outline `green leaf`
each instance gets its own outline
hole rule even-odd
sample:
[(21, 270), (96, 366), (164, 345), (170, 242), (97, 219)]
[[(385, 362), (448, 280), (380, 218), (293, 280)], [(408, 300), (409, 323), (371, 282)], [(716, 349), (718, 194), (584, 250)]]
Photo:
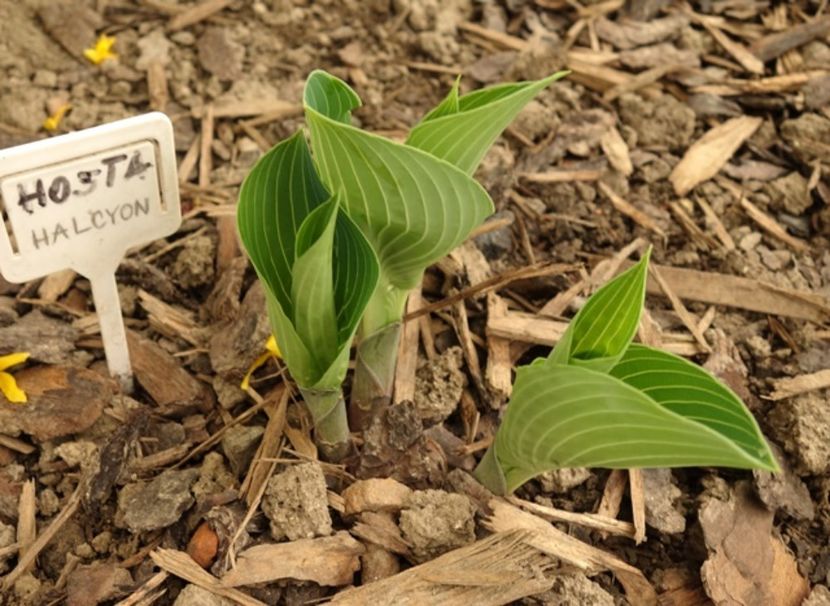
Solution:
[(563, 467), (602, 467), (609, 468), (715, 466), (742, 468), (776, 469), (775, 464), (757, 449), (752, 454), (720, 432), (692, 417), (679, 414), (641, 391), (616, 377), (579, 366), (534, 364), (519, 368), (512, 396), (494, 443), (494, 455), (504, 475), (506, 491), (511, 492), (526, 481), (542, 472)]
[(581, 366), (603, 372), (609, 371), (623, 355), (637, 331), (643, 307), (650, 252), (650, 248), (639, 262), (606, 284), (591, 296), (569, 325), (565, 333), (547, 359), (546, 364), (568, 364)]
[(497, 85), (458, 97), (458, 81), (442, 103), (425, 117), (411, 132), (407, 140), (408, 145), (421, 149), (458, 167), (467, 174), (473, 174), (489, 148), (524, 106), (542, 90), (553, 82), (565, 76), (568, 72), (560, 72), (539, 81)]
[(610, 371), (610, 375), (634, 387), (670, 411), (708, 427), (744, 450), (747, 455), (762, 461), (767, 468), (776, 468), (777, 464), (755, 419), (735, 393), (701, 367), (675, 355), (635, 343), (630, 345), (620, 362)]
[(463, 241), (472, 229), (494, 210), (490, 198), (479, 184), (457, 168), (427, 153), (354, 128), (346, 123), (349, 110), (358, 106), (357, 97), (344, 82), (322, 71), (315, 71), (309, 76), (304, 97), (306, 117), (310, 130), (315, 163), (322, 180), (331, 191), (337, 191), (341, 198), (343, 208), (368, 239), (379, 257), (384, 282), (394, 288), (406, 291), (419, 284), (423, 270)]
[(302, 133), (298, 132), (263, 156), (249, 174), (242, 186), (237, 213), (240, 237), (266, 290), (269, 315), (282, 355), (296, 381), (305, 389), (338, 390), (347, 370), (349, 350), (357, 325), (378, 282), (379, 267), (376, 255), (358, 228), (340, 209), (340, 195), (330, 196), (318, 176)]

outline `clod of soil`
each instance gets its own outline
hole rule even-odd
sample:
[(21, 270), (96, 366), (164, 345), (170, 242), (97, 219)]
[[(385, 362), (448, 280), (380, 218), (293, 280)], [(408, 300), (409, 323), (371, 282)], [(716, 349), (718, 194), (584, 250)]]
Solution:
[(405, 538), (412, 546), (412, 555), (416, 561), (427, 561), (453, 549), (472, 543), (475, 539), (474, 508), (468, 497), (439, 490), (415, 491), (408, 499), (407, 508), (401, 511), (399, 524)]
[(671, 469), (642, 469), (644, 489), (646, 523), (650, 526), (668, 534), (682, 533), (686, 527), (686, 520), (684, 515), (676, 509), (675, 503), (682, 495), (682, 491), (675, 485)]
[(133, 581), (130, 572), (114, 563), (94, 563), (96, 564), (78, 566), (70, 575), (67, 582), (67, 606), (93, 606), (112, 598), (118, 595), (120, 587), (129, 587)]
[(422, 363), (417, 372), (414, 402), (418, 414), (425, 424), (430, 425), (442, 422), (452, 414), (460, 401), (463, 390), (467, 382), (466, 377), (461, 370), (463, 362), (463, 353), (461, 348), (456, 346), (449, 348), (436, 358)]
[(164, 528), (178, 521), (183, 513), (195, 502), (190, 489), (200, 473), (195, 468), (184, 470), (167, 470), (149, 482), (139, 482), (127, 484), (119, 493), (117, 522), (135, 532), (139, 532)]
[(781, 439), (786, 450), (795, 456), (801, 467), (810, 474), (824, 474), (830, 470), (830, 410), (827, 406), (828, 390), (803, 394), (781, 402), (772, 413), (773, 426), (779, 429)]
[(559, 494), (567, 493), (573, 488), (583, 483), (591, 476), (591, 472), (586, 468), (562, 468), (543, 473), (538, 478), (542, 485), (544, 491)]
[(262, 510), (270, 521), (271, 535), (278, 540), (287, 539), (292, 541), (298, 539), (329, 535), (332, 531), (332, 521), (329, 513), (327, 493), (324, 475), (319, 463), (309, 462), (290, 466), (270, 479), (262, 500)]
[(826, 586), (820, 585), (816, 585), (805, 602), (801, 606), (830, 606), (830, 591)]
[(233, 471), (237, 476), (241, 475), (248, 467), (255, 453), (261, 437), (264, 432), (264, 428), (260, 426), (235, 425), (228, 429), (222, 439), (221, 445)]
[(666, 94), (652, 100), (648, 100), (636, 94), (626, 94), (620, 97), (620, 114), (623, 120), (636, 131), (639, 145), (647, 147), (652, 146), (665, 146), (671, 148), (684, 147), (688, 144), (694, 131), (695, 121), (695, 114), (693, 110), (670, 95)]
[(196, 585), (189, 584), (180, 592), (172, 606), (233, 606), (234, 602), (200, 587)]
[(215, 276), (214, 258), (215, 254), (215, 244), (214, 239), (206, 235), (201, 235), (191, 238), (185, 242), (170, 269), (171, 276), (176, 284), (182, 288), (187, 289), (199, 288), (213, 283)]
[(614, 598), (599, 585), (590, 580), (586, 575), (577, 573), (557, 575), (550, 590), (533, 598), (546, 606), (615, 606)]

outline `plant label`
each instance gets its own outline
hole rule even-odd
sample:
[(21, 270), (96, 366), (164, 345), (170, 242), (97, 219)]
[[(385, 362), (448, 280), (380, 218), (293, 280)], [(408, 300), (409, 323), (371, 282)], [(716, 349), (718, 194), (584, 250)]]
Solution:
[(163, 113), (151, 113), (97, 127), (0, 151), (0, 196), (4, 217), (4, 229), (0, 229), (0, 273), (11, 282), (24, 282), (64, 269), (72, 269), (89, 279), (98, 315), (109, 371), (129, 388), (132, 374), (114, 272), (128, 249), (174, 233), (181, 224), (181, 219), (172, 124)]

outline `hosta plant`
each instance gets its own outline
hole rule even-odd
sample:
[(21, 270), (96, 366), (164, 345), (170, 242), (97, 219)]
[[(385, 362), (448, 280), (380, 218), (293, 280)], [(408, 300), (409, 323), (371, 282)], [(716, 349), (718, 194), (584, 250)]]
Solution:
[(246, 178), (240, 194), (237, 219), (241, 239), (266, 290), (270, 318), (282, 355), (314, 417), (318, 441), (328, 458), (339, 458), (348, 448), (348, 426), (340, 389), (349, 363), (349, 348), (358, 329), (360, 336), (352, 395), (353, 429), (363, 429), (371, 413), (389, 400), (396, 362), (400, 324), (408, 291), (420, 285), (424, 269), (461, 243), (493, 210), (492, 200), (472, 175), (488, 148), (524, 105), (562, 73), (540, 81), (496, 86), (460, 96), (457, 81), (447, 97), (414, 128), (404, 144), (353, 127), (350, 113), (362, 103), (347, 83), (325, 72), (316, 70), (308, 77), (303, 95), (307, 132), (299, 131), (265, 155)]
[(496, 436), (475, 472), (479, 480), (497, 494), (508, 494), (533, 477), (556, 468), (577, 467), (616, 468), (714, 466), (778, 470), (777, 464), (752, 414), (731, 390), (700, 367), (668, 352), (631, 342), (637, 330), (644, 301), (648, 253), (641, 261), (598, 290), (578, 313), (550, 355), (518, 369), (513, 392)]

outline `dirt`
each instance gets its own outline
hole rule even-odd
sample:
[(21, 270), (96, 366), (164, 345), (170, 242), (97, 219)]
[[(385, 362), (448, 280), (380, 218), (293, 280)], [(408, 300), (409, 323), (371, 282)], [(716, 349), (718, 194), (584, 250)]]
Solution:
[[(758, 80), (695, 19), (663, 0), (630, 0), (618, 11), (608, 3), (510, 0), (369, 0), (236, 0), (218, 13), (178, 31), (167, 29), (171, 16), (195, 2), (28, 0), (0, 3), (0, 149), (48, 136), (41, 125), (58, 106), (71, 104), (58, 134), (159, 108), (173, 119), (180, 162), (199, 144), (205, 108), (277, 101), (299, 103), (306, 74), (319, 66), (347, 80), (365, 101), (354, 122), (397, 139), (446, 93), (459, 72), (464, 91), (500, 81), (539, 77), (573, 64), (573, 50), (603, 57), (540, 94), (497, 142), (476, 174), (493, 199), (503, 226), (479, 236), (458, 253), (461, 274), (430, 268), (422, 292), (429, 302), (485, 277), (540, 261), (580, 265), (567, 274), (517, 282), (499, 290), (511, 313), (533, 314), (637, 236), (650, 240), (657, 263), (756, 279), (813, 296), (830, 296), (830, 38), (826, 30), (764, 64), (764, 77), (805, 77), (797, 84), (723, 92), (737, 81)], [(160, 547), (186, 552), (198, 529), (205, 569), (220, 578), (243, 548), (349, 531), (367, 548), (355, 584), (387, 577), (483, 537), (485, 507), (469, 500), (470, 471), (503, 412), (476, 383), (487, 367), (487, 306), (481, 294), (464, 302), (481, 369), (470, 368), (447, 309), (427, 316), (433, 344), (420, 348), (414, 401), (397, 402), (355, 441), (355, 457), (342, 468), (317, 463), (303, 403), (281, 391), (287, 376), (274, 360), (254, 374), (255, 400), (238, 386), (270, 334), (263, 292), (226, 224), (244, 175), (265, 150), (303, 124), (297, 113), (273, 119), (257, 113), (215, 119), (208, 173), (197, 164), (180, 179), (185, 223), (176, 235), (129, 254), (117, 272), (138, 388), (130, 398), (107, 377), (88, 281), (73, 275), (64, 286), (0, 283), (0, 353), (29, 350), (32, 361), (13, 374), (30, 398), (26, 407), (0, 402), (0, 576), (18, 565), (18, 528), (32, 522), (39, 537), (79, 495), (81, 503), (31, 565), (0, 593), (0, 604), (111, 604), (135, 593), (159, 571), (149, 555)], [(827, 323), (716, 305), (706, 338), (715, 352), (693, 354), (744, 398), (780, 456), (782, 475), (725, 470), (651, 470), (644, 472), (647, 540), (640, 545), (567, 523), (556, 526), (639, 567), (666, 604), (680, 594), (719, 604), (774, 604), (776, 588), (747, 556), (768, 558), (810, 606), (830, 603), (830, 416), (826, 389), (775, 402), (767, 400), (775, 380), (830, 368)], [(823, 3), (804, 0), (790, 3), (690, 3), (691, 9), (748, 49), (764, 36), (808, 22)], [(691, 145), (718, 124), (741, 114), (762, 117), (764, 122), (719, 173), (680, 200), (668, 177)], [(519, 497), (580, 514), (597, 512), (610, 473), (580, 469), (547, 473), (518, 490)], [(522, 600), (528, 604), (624, 604), (627, 594), (613, 575), (554, 574), (546, 591)], [(298, 604), (333, 597), (341, 588), (282, 580), (239, 589), (267, 603)], [(172, 573), (147, 603), (184, 605), (233, 603)], [(663, 338), (690, 348), (693, 340), (665, 297), (650, 296), (646, 305)], [(792, 248), (748, 218), (728, 184), (808, 248)], [(115, 35), (118, 58), (94, 67), (82, 55), (100, 33)], [(652, 219), (667, 235), (659, 237), (610, 205), (604, 185)], [(656, 82), (606, 97), (620, 75), (631, 76), (672, 64)], [(629, 153), (630, 175), (609, 159), (607, 134), (615, 128)], [(567, 170), (599, 173), (589, 179), (537, 184), (527, 175)], [(735, 247), (724, 244), (698, 202), (707, 202)], [(21, 505), (26, 481), (35, 481), (34, 517)], [(680, 221), (670, 207), (678, 202), (705, 237)], [(688, 311), (701, 321), (709, 305), (684, 298)], [(548, 350), (538, 345), (516, 359), (523, 364)], [(485, 39), (469, 31), (469, 22), (497, 33)], [(569, 318), (584, 298), (583, 293), (560, 313)], [(633, 519), (626, 494), (617, 517)], [(147, 81), (154, 69), (164, 75), (165, 87)], [(154, 312), (148, 294), (168, 307)]]

